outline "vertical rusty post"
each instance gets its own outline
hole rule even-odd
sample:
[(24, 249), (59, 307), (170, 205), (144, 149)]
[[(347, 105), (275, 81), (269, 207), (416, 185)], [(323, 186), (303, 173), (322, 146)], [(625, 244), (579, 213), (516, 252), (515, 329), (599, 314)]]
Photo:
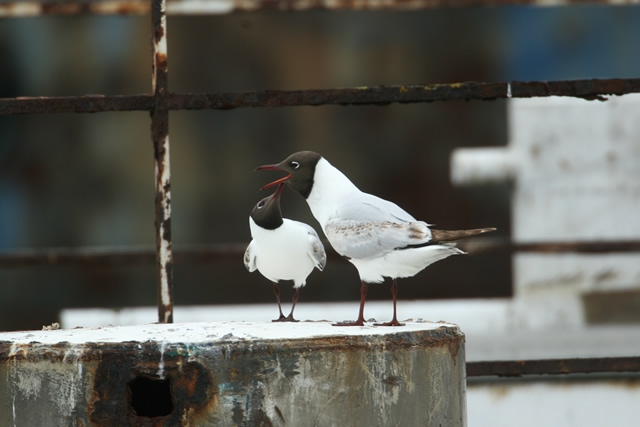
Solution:
[(151, 112), (151, 130), (154, 148), (155, 174), (155, 215), (158, 279), (158, 319), (160, 323), (173, 323), (173, 274), (171, 240), (170, 169), (168, 123), (169, 119), (168, 94), (167, 44), (166, 31), (166, 0), (151, 0), (152, 38), (152, 54), (153, 58), (152, 85), (154, 99), (153, 108)]

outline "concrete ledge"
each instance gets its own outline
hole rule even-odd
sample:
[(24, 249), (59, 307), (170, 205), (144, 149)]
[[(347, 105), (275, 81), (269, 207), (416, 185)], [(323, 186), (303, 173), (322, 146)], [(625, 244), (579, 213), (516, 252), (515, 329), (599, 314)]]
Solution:
[[(438, 322), (443, 320), (460, 326), (467, 335), (472, 332), (490, 332), (510, 330), (514, 311), (511, 299), (475, 299), (471, 300), (398, 300), (398, 308), (401, 322)], [(242, 304), (183, 306), (178, 305), (174, 307), (174, 316), (177, 322), (266, 322), (277, 317), (277, 306), (271, 302), (267, 304)], [(60, 322), (63, 328), (106, 326), (125, 326), (147, 324), (157, 321), (159, 310), (155, 307), (132, 307), (116, 309), (102, 308), (83, 308), (63, 309), (60, 314)], [(302, 301), (297, 304), (296, 315), (300, 320), (323, 321), (341, 321), (347, 319), (353, 320), (357, 314), (358, 302), (311, 303)], [(392, 305), (390, 301), (368, 301), (365, 310), (365, 318), (380, 321), (389, 321), (392, 314)], [(285, 304), (282, 310), (289, 309), (289, 305)]]
[(411, 323), (401, 328), (366, 327), (358, 328), (336, 328), (325, 322), (303, 322), (295, 324), (220, 322), (0, 333), (0, 425), (30, 426), (91, 425), (102, 426), (125, 425), (149, 425), (230, 426), (234, 425), (295, 426), (317, 426), (466, 425), (464, 336), (455, 324)]

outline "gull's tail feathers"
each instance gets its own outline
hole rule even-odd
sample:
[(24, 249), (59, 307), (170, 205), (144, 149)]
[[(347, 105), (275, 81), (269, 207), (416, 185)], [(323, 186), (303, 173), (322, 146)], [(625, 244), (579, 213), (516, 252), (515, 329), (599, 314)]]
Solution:
[(464, 230), (441, 230), (431, 229), (432, 237), (429, 243), (451, 242), (470, 237), (489, 232), (495, 231), (496, 228), (491, 227), (489, 228), (484, 228)]

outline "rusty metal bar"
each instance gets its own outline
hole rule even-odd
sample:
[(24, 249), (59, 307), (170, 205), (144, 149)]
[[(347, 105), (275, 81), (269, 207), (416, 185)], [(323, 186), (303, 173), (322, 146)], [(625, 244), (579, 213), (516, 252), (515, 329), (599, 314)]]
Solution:
[(227, 93), (175, 94), (171, 96), (171, 109), (230, 109), (244, 107), (320, 106), (321, 105), (353, 105), (426, 102), (457, 100), (493, 100), (503, 98), (522, 98), (560, 96), (576, 97), (591, 100), (606, 100), (606, 95), (620, 95), (640, 92), (640, 79), (600, 79), (542, 82), (479, 83), (473, 82), (442, 84), (394, 86), (381, 86), (338, 89), (283, 91), (271, 90), (255, 92)]
[(49, 15), (70, 15), (93, 14), (116, 15), (139, 14), (148, 13), (150, 9), (149, 1), (64, 1), (48, 2), (26, 1), (19, 1), (17, 2), (8, 2), (0, 4), (0, 18), (35, 17)]
[[(45, 2), (31, 1), (5, 2), (0, 3), (0, 18), (23, 18), (45, 16), (63, 16), (93, 14), (91, 15), (140, 15), (147, 14), (151, 11), (150, 2), (146, 0), (135, 0), (75, 1), (66, 1)], [(244, 8), (245, 3), (232, 0), (173, 0), (166, 3), (166, 14), (171, 15), (225, 14), (237, 10), (249, 10), (248, 6)]]
[(470, 239), (461, 242), (457, 245), (465, 251), (475, 254), (495, 254), (525, 252), (548, 253), (580, 253), (587, 254), (619, 252), (640, 252), (640, 240), (608, 241), (597, 241), (581, 242), (577, 241), (567, 242), (541, 242), (517, 243), (505, 238), (496, 238), (484, 237), (486, 238)]
[[(606, 96), (640, 93), (640, 78), (630, 79), (599, 79), (541, 82), (524, 82), (494, 83), (472, 82), (445, 84), (361, 87), (357, 88), (296, 90), (289, 91), (279, 90), (269, 90), (252, 92), (222, 93), (169, 94), (167, 107), (171, 110), (201, 110), (206, 109), (227, 110), (236, 108), (259, 107), (308, 106), (335, 105), (383, 105), (393, 103), (417, 103), (456, 100), (492, 100), (504, 98), (524, 98), (558, 96), (574, 97), (590, 100), (606, 100)], [(38, 97), (8, 98), (0, 99), (0, 115), (56, 113), (62, 112), (73, 113), (93, 113), (105, 111), (123, 111), (150, 110), (154, 108), (153, 95), (112, 96), (96, 95), (88, 95), (79, 97)]]
[[(223, 14), (239, 11), (274, 10), (287, 11), (301, 11), (315, 9), (342, 10), (413, 10), (445, 7), (450, 8), (460, 7), (483, 6), (525, 5), (540, 6), (567, 6), (579, 4), (622, 5), (638, 4), (639, 0), (551, 0), (421, 0), (257, 0), (175, 0), (167, 2), (167, 15)], [(13, 17), (31, 17), (47, 15), (70, 15), (91, 14), (114, 15), (136, 15), (150, 13), (149, 1), (133, 0), (126, 1), (108, 0), (106, 1), (67, 1), (45, 2), (32, 1), (0, 3), (0, 18)]]
[(0, 254), (0, 268), (7, 268), (46, 265), (77, 265), (106, 266), (140, 264), (151, 264), (156, 261), (157, 257), (155, 249), (151, 247), (145, 248), (134, 248), (130, 247), (122, 248), (85, 248), (56, 248), (21, 250)]
[(169, 122), (167, 49), (165, 0), (151, 0), (152, 42), (153, 69), (152, 76), (153, 106), (151, 113), (151, 130), (154, 150), (155, 170), (155, 214), (158, 280), (158, 317), (160, 323), (173, 323), (173, 272), (171, 238), (171, 210), (170, 165), (168, 124)]
[(533, 360), (468, 362), (466, 365), (467, 377), (491, 376), (506, 377), (517, 377), (529, 375), (547, 375), (570, 374), (603, 373), (626, 372), (640, 372), (640, 357), (612, 357), (608, 358), (588, 358)]
[[(24, 250), (0, 253), (0, 268), (11, 268), (41, 265), (71, 265), (75, 264), (92, 266), (150, 264), (156, 260), (156, 251), (151, 247), (118, 247), (86, 248), (56, 248)], [(640, 252), (640, 240), (625, 241), (577, 242), (535, 243), (514, 244), (506, 239), (491, 239), (486, 237), (459, 242), (459, 247), (473, 255), (490, 254), (506, 254), (520, 252), (553, 253), (585, 253)], [(234, 243), (183, 247), (172, 251), (172, 259), (175, 264), (208, 264), (216, 262), (237, 260), (244, 252), (248, 243)], [(328, 249), (327, 254), (331, 260), (341, 258), (335, 251)]]
[[(0, 268), (9, 268), (44, 265), (74, 265), (97, 266), (148, 265), (157, 262), (157, 250), (153, 247), (95, 247), (73, 248), (57, 248), (22, 250), (0, 253)], [(172, 248), (172, 256), (174, 264), (208, 264), (218, 262), (237, 261), (246, 249), (247, 243), (232, 243), (203, 246), (192, 246), (176, 250)]]
[(30, 97), (8, 98), (0, 98), (0, 115), (13, 115), (32, 114), (55, 113), (91, 113), (121, 111), (151, 111), (153, 107), (153, 95), (144, 94), (142, 95), (118, 96), (92, 95), (88, 95), (76, 97), (72, 96), (54, 97)]

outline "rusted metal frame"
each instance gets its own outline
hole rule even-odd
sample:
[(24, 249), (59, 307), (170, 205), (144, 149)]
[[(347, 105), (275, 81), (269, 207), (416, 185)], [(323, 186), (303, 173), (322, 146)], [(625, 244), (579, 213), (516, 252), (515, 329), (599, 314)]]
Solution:
[(168, 74), (167, 61), (166, 4), (165, 0), (151, 0), (152, 42), (153, 69), (152, 76), (153, 106), (151, 113), (151, 131), (153, 143), (155, 168), (155, 215), (158, 282), (158, 319), (160, 323), (173, 323), (173, 268), (171, 238), (171, 201), (169, 141)]
[(157, 261), (157, 253), (153, 247), (135, 248), (130, 247), (116, 248), (88, 248), (53, 248), (34, 250), (21, 250), (0, 254), (0, 268), (6, 268), (45, 265), (79, 265), (102, 266), (113, 266), (137, 264), (151, 264)]
[(604, 358), (549, 359), (543, 360), (489, 361), (467, 362), (466, 367), (467, 377), (491, 376), (506, 377), (517, 377), (531, 375), (587, 374), (595, 373), (640, 372), (640, 357), (606, 357)]
[(18, 18), (44, 16), (59, 15), (80, 15), (84, 14), (103, 15), (117, 15), (140, 14), (148, 13), (150, 9), (149, 1), (135, 0), (137, 1), (128, 0), (130, 1), (60, 1), (50, 2), (28, 1), (6, 2), (0, 4), (0, 18)]
[[(630, 79), (599, 79), (541, 82), (524, 82), (494, 83), (472, 82), (445, 84), (365, 87), (354, 88), (286, 91), (282, 90), (269, 90), (252, 92), (220, 93), (169, 94), (167, 98), (169, 110), (193, 110), (214, 109), (223, 110), (252, 107), (316, 106), (325, 105), (362, 105), (400, 103), (414, 103), (457, 100), (493, 100), (503, 98), (524, 98), (558, 96), (575, 97), (590, 100), (606, 100), (607, 95), (623, 95), (633, 93), (640, 93), (640, 78)], [(154, 95), (110, 96), (98, 95), (89, 95), (80, 97), (66, 97), (8, 98), (0, 99), (0, 115), (56, 113), (60, 112), (77, 113), (93, 113), (105, 111), (123, 111), (150, 110), (155, 108)]]
[(30, 97), (8, 98), (0, 98), (0, 115), (15, 115), (32, 114), (55, 113), (90, 113), (124, 111), (152, 111), (154, 99), (152, 95), (143, 94), (141, 95), (120, 96), (88, 95), (76, 97), (72, 96), (52, 97)]
[[(121, 247), (88, 248), (56, 248), (16, 251), (0, 253), (0, 268), (11, 268), (41, 265), (121, 265), (150, 264), (156, 260), (156, 251), (151, 247)], [(515, 244), (506, 239), (497, 239), (481, 238), (459, 242), (459, 247), (472, 255), (491, 254), (506, 254), (520, 252), (553, 253), (586, 253), (590, 254), (640, 252), (640, 240), (628, 241), (534, 243)], [(174, 264), (208, 264), (220, 261), (232, 261), (243, 254), (247, 243), (235, 243), (184, 247), (171, 252)], [(341, 258), (332, 249), (326, 252), (330, 259)]]
[[(314, 9), (339, 10), (414, 10), (434, 8), (445, 8), (481, 6), (524, 5), (553, 6), (566, 6), (580, 4), (637, 5), (639, 0), (627, 0), (623, 2), (611, 0), (556, 0), (552, 2), (544, 0), (371, 0), (215, 0), (202, 1), (198, 0), (174, 0), (167, 2), (167, 13), (171, 15), (224, 14), (236, 11), (275, 10), (286, 11), (302, 11)], [(118, 0), (96, 1), (75, 1), (40, 2), (34, 1), (0, 3), (0, 17), (32, 17), (46, 15), (75, 15), (84, 14), (127, 15), (148, 13), (150, 9), (148, 1), (138, 0), (122, 1)]]
[[(0, 253), (0, 268), (11, 268), (44, 265), (74, 265), (97, 266), (148, 265), (157, 262), (157, 250), (153, 247), (126, 247), (56, 248), (13, 251), (9, 253)], [(232, 243), (201, 246), (192, 246), (176, 250), (172, 249), (173, 264), (208, 264), (223, 261), (230, 261), (237, 260), (245, 251), (247, 243)]]
[[(151, 9), (149, 0), (107, 0), (81, 1), (74, 0), (70, 1), (60, 1), (50, 2), (28, 1), (8, 2), (0, 3), (0, 18), (22, 18), (46, 16), (99, 15), (140, 15), (149, 13)], [(244, 6), (249, 4), (232, 0), (174, 0), (167, 2), (167, 14), (175, 15), (227, 14), (235, 10), (250, 10)]]
[(598, 79), (563, 81), (541, 82), (480, 83), (472, 82), (445, 84), (365, 87), (340, 89), (286, 91), (269, 90), (256, 92), (230, 93), (175, 94), (171, 96), (171, 109), (179, 110), (186, 109), (217, 109), (224, 110), (243, 107), (266, 107), (377, 104), (429, 102), (455, 100), (493, 100), (503, 98), (522, 98), (560, 96), (576, 97), (591, 100), (606, 100), (607, 95), (622, 95), (630, 93), (640, 93), (640, 79)]
[(580, 253), (584, 254), (640, 252), (640, 240), (608, 241), (593, 241), (587, 242), (581, 241), (559, 242), (540, 242), (518, 243), (511, 241), (506, 238), (497, 238), (483, 237), (485, 238), (469, 239), (461, 242), (457, 245), (462, 249), (473, 254), (496, 254), (526, 252), (547, 253)]

